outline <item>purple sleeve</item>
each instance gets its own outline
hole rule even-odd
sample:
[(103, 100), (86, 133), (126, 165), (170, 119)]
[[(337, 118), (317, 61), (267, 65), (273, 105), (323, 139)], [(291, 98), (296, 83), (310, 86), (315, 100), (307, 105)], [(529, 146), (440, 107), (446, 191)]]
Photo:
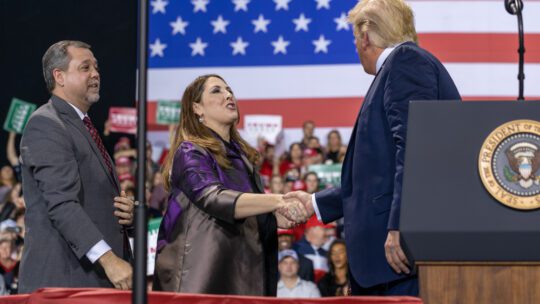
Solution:
[(172, 186), (183, 192), (197, 207), (210, 215), (231, 223), (235, 221), (234, 216), (235, 205), (237, 199), (242, 193), (237, 191), (231, 190), (225, 187), (220, 179), (219, 172), (219, 168), (210, 154), (201, 148), (189, 142), (183, 142), (177, 151), (174, 158), (172, 176)]

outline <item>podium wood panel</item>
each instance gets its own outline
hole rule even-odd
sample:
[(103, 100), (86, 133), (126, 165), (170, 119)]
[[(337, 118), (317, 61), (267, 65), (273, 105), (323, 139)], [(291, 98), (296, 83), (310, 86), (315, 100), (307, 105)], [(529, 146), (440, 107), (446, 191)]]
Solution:
[(540, 303), (540, 263), (536, 262), (459, 262), (417, 262), (418, 267), (420, 284), (420, 296), (425, 304), (465, 304), (472, 303), (477, 304), (484, 303), (495, 304), (500, 303), (509, 304), (514, 303), (519, 304)]

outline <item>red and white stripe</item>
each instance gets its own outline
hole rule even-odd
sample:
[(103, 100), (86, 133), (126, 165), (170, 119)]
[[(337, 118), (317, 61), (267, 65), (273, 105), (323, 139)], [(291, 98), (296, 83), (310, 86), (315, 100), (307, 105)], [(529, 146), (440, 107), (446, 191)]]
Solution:
[[(283, 116), (286, 143), (300, 139), (302, 121), (313, 120), (316, 124), (316, 134), (325, 142), (324, 136), (331, 128), (339, 128), (346, 142), (361, 104), (363, 95), (367, 90), (373, 77), (364, 73), (361, 64), (289, 66), (149, 69), (149, 100), (154, 101), (149, 104), (149, 138), (160, 147), (168, 142), (167, 128), (155, 125), (156, 100), (179, 100), (184, 89), (196, 76), (209, 73), (221, 74), (233, 89), (238, 99), (241, 114), (278, 114)], [(464, 100), (511, 100), (516, 98), (518, 92), (517, 69), (518, 54), (517, 19), (505, 11), (503, 1), (455, 1), (418, 0), (410, 2), (415, 14), (417, 30), (421, 46), (431, 51), (443, 62), (455, 81)], [(523, 8), (526, 49), (525, 62), (525, 99), (540, 99), (540, 17), (540, 1), (527, 0)]]

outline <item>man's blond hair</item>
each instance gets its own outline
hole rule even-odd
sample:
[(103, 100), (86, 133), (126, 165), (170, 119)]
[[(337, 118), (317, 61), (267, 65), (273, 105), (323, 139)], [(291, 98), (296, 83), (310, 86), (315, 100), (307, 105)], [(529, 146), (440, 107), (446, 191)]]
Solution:
[(412, 10), (408, 4), (402, 0), (360, 0), (356, 6), (349, 11), (348, 20), (353, 26), (356, 37), (361, 37), (363, 33), (368, 32), (371, 43), (380, 48), (386, 48), (408, 41), (418, 42), (417, 36), (414, 23), (414, 15)]

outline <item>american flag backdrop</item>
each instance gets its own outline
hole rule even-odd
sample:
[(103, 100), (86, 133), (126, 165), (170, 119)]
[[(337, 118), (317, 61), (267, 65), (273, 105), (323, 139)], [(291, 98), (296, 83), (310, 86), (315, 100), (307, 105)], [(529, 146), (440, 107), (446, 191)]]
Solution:
[[(324, 144), (326, 132), (337, 127), (347, 141), (362, 100), (373, 78), (364, 73), (355, 50), (351, 26), (345, 22), (347, 13), (358, 0), (150, 0), (149, 54), (149, 139), (159, 146), (168, 144), (168, 129), (155, 124), (156, 100), (179, 100), (184, 89), (196, 76), (209, 73), (219, 73), (230, 85), (239, 101), (241, 114), (282, 114), (286, 143), (300, 139), (302, 122), (309, 119), (316, 122), (316, 133)], [(435, 54), (445, 65), (454, 79), (464, 99), (471, 100), (515, 99), (518, 93), (517, 70), (517, 19), (504, 10), (504, 1), (458, 1), (414, 0), (409, 2), (415, 14), (416, 26), (421, 46)], [(524, 0), (524, 23), (526, 48), (525, 75), (525, 99), (540, 99), (540, 1)]]

